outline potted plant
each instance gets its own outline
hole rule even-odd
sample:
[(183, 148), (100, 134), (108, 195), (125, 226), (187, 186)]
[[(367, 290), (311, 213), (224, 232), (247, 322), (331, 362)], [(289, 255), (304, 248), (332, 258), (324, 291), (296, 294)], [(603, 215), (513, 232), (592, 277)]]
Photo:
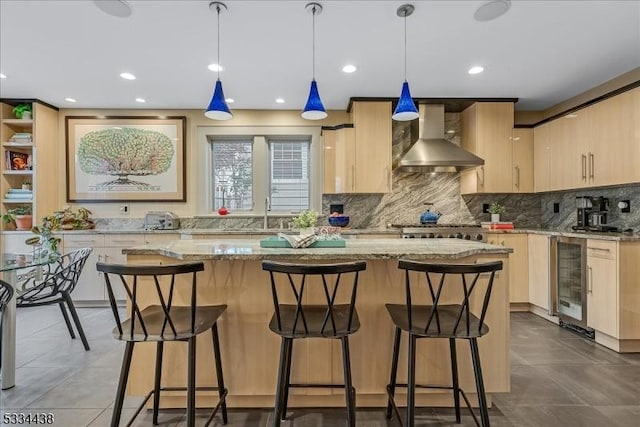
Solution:
[(496, 202), (494, 202), (489, 206), (488, 211), (491, 215), (491, 222), (500, 222), (500, 215), (505, 213), (506, 212), (506, 208), (502, 205)]
[(32, 189), (31, 185), (31, 181), (30, 181), (27, 180), (22, 183), (21, 188), (23, 190), (30, 190)]
[(298, 216), (293, 219), (292, 223), (293, 229), (299, 229), (301, 234), (313, 234), (315, 231), (315, 227), (317, 222), (318, 212), (311, 210), (306, 210), (301, 212)]
[(31, 206), (19, 206), (19, 207), (8, 209), (6, 213), (2, 214), (2, 218), (4, 223), (14, 223), (18, 231), (23, 231), (30, 230), (32, 226), (32, 211)]
[(34, 226), (31, 230), (38, 237), (32, 237), (26, 240), (26, 244), (30, 245), (39, 246), (39, 258), (56, 258), (60, 256), (58, 246), (61, 241), (61, 238), (53, 236), (53, 232), (61, 229), (62, 222), (60, 216), (56, 214), (42, 218), (41, 226)]
[(14, 115), (17, 119), (30, 120), (32, 117), (32, 108), (31, 104), (18, 104), (12, 110)]

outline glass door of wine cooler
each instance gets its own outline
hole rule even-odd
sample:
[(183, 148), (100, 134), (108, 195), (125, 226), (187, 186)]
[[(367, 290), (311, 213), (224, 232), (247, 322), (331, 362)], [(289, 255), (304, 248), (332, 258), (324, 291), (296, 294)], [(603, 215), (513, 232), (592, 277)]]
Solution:
[(586, 239), (558, 238), (556, 242), (555, 254), (555, 268), (554, 277), (556, 284), (556, 308), (558, 316), (564, 321), (581, 326), (586, 327)]

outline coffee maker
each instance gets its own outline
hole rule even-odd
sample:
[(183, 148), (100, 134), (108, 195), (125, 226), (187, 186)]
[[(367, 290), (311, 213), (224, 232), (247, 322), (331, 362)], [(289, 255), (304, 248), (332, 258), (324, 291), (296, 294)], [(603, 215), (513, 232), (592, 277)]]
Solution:
[(593, 231), (604, 232), (619, 231), (616, 227), (607, 226), (607, 213), (609, 209), (609, 199), (601, 196), (596, 197), (588, 196), (576, 197), (577, 217), (577, 225), (572, 227), (574, 230), (581, 231)]

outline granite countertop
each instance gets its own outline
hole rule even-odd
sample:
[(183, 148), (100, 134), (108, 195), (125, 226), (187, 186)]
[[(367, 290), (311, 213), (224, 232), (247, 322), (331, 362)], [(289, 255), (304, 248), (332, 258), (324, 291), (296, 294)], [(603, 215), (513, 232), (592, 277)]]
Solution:
[(485, 230), (486, 233), (491, 234), (537, 234), (555, 236), (570, 237), (591, 239), (617, 241), (625, 241), (640, 242), (640, 234), (636, 233), (608, 233), (586, 232), (568, 231), (539, 228), (530, 228), (516, 229), (518, 228), (510, 230)]
[(148, 245), (123, 249), (123, 253), (129, 255), (162, 255), (182, 260), (261, 260), (268, 259), (291, 260), (351, 260), (374, 259), (454, 260), (477, 254), (505, 254), (513, 252), (512, 248), (457, 239), (434, 239), (415, 241), (409, 241), (405, 239), (386, 240), (384, 245), (380, 245), (380, 240), (372, 239), (348, 240), (345, 248), (315, 248), (299, 249), (277, 248), (261, 248), (258, 240), (230, 240), (181, 240), (162, 245)]

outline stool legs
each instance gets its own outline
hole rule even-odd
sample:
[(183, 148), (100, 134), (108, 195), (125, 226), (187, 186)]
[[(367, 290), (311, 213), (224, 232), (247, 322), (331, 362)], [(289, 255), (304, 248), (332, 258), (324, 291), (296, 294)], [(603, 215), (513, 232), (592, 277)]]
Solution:
[(350, 362), (350, 357), (348, 337), (346, 336), (341, 338), (342, 346), (345, 392), (347, 407), (347, 415), (348, 425), (351, 427), (355, 427), (356, 414), (355, 411), (355, 398), (352, 384)]
[(196, 375), (196, 336), (188, 339), (188, 367), (187, 390), (187, 427), (195, 427), (195, 397)]
[(285, 420), (286, 418), (288, 402), (290, 379), (291, 365), (292, 355), (293, 339), (287, 339), (286, 355), (285, 353), (286, 361), (284, 362), (285, 370), (285, 380), (283, 386), (284, 390), (283, 393), (283, 397), (281, 413), (281, 420)]
[(279, 427), (281, 420), (283, 403), (284, 391), (284, 385), (286, 377), (286, 366), (285, 366), (288, 344), (289, 339), (283, 337), (281, 341), (280, 360), (278, 374), (278, 382), (277, 384), (274, 414), (272, 426), (275, 427)]
[(218, 334), (217, 323), (215, 323), (212, 328), (212, 335), (214, 358), (215, 362), (216, 374), (218, 386), (219, 397), (221, 401), (221, 407), (223, 422), (225, 425), (228, 421), (226, 401), (226, 394), (227, 390), (225, 389), (223, 376), (221, 356), (219, 342), (219, 338)]
[(415, 336), (409, 333), (408, 363), (407, 406), (407, 414), (406, 425), (412, 427), (414, 426), (415, 412), (415, 384), (416, 386), (415, 369), (416, 347), (417, 340)]
[(469, 340), (470, 342), (471, 352), (474, 370), (476, 385), (481, 416), (482, 427), (489, 427), (490, 425), (488, 410), (481, 368), (479, 352), (476, 338), (473, 338)]
[(156, 359), (155, 371), (154, 384), (154, 390), (153, 413), (153, 425), (158, 425), (158, 414), (160, 397), (161, 377), (162, 370), (163, 350), (163, 341), (157, 342)]
[(453, 394), (455, 407), (456, 423), (461, 423), (460, 398), (458, 374), (457, 361), (456, 343), (454, 337), (449, 339), (451, 359), (452, 382)]
[(128, 378), (130, 365), (135, 342), (127, 342), (125, 349), (117, 391), (112, 416), (111, 427), (117, 427), (119, 426), (122, 409)]
[(397, 376), (397, 372), (399, 352), (400, 345), (401, 339), (401, 329), (396, 327), (395, 329), (394, 344), (392, 359), (392, 363), (391, 370), (390, 379), (388, 387), (389, 398), (386, 413), (386, 418), (391, 420), (393, 413), (393, 407), (391, 399), (394, 396)]

